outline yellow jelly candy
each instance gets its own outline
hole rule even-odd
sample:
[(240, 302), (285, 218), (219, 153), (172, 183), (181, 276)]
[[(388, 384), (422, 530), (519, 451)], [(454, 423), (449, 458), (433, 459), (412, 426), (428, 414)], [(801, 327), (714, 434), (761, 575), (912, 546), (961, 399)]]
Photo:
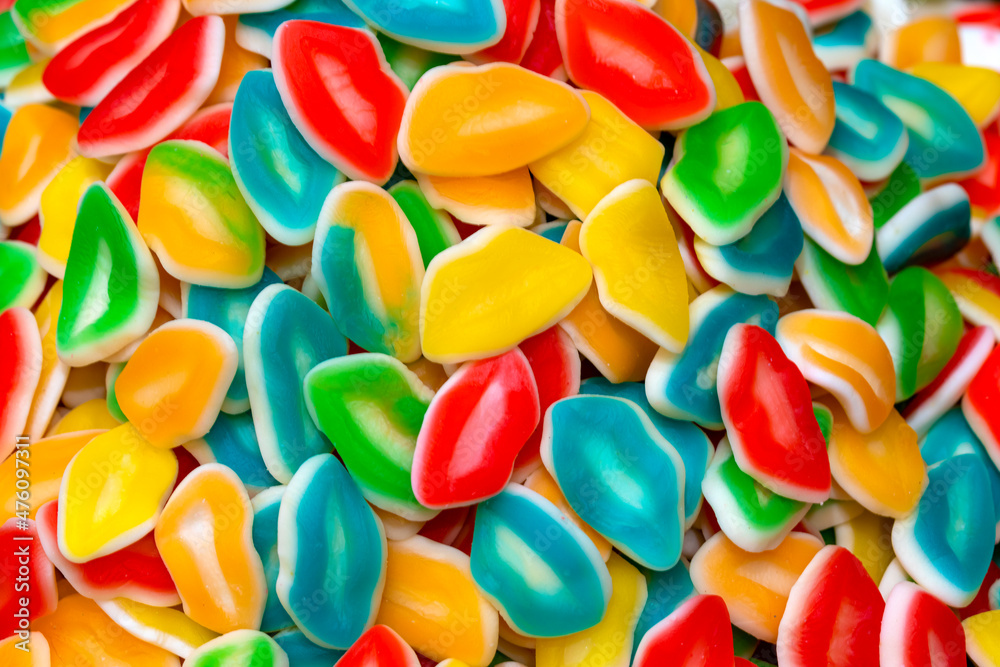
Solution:
[(45, 270), (59, 278), (63, 278), (77, 215), (77, 207), (80, 199), (92, 183), (105, 180), (111, 171), (113, 165), (91, 158), (75, 157), (63, 166), (41, 193), (39, 216), (42, 229), (38, 244), (38, 261)]
[(538, 638), (536, 646), (536, 667), (586, 667), (597, 664), (613, 667), (628, 667), (632, 656), (634, 630), (647, 599), (647, 583), (642, 573), (617, 553), (613, 553), (607, 563), (612, 583), (612, 592), (604, 618), (592, 628), (566, 636), (551, 638)]
[(927, 481), (925, 465), (920, 453), (917, 435), (894, 408), (880, 427), (865, 435), (854, 428), (841, 406), (828, 398), (821, 401), (834, 414), (828, 449), (832, 476), (851, 497), (870, 511), (880, 515), (901, 519), (916, 507)]
[(962, 623), (966, 638), (966, 645), (968, 656), (980, 667), (995, 667), (1000, 664), (1000, 610), (991, 610), (967, 618)]
[(892, 520), (866, 511), (834, 528), (836, 544), (847, 549), (857, 557), (873, 580), (879, 583), (895, 556), (891, 542)]
[(568, 314), (586, 294), (592, 279), (590, 266), (579, 254), (529, 231), (507, 226), (490, 226), (474, 234), (459, 244), (441, 252), (431, 261), (422, 285), (420, 323), (422, 350), (428, 359), (441, 363), (452, 363), (497, 355), (512, 348), (523, 340), (548, 328)]
[(535, 222), (536, 206), (531, 176), (526, 166), (496, 175), (466, 177), (447, 177), (416, 174), (423, 193), (432, 207), (447, 211), (463, 222), (475, 225), (508, 224), (520, 227), (527, 227)]
[(177, 477), (178, 463), (172, 451), (152, 447), (132, 425), (127, 423), (94, 438), (81, 449), (66, 469), (59, 494), (59, 514), (58, 539), (60, 551), (71, 562), (82, 563), (119, 550), (139, 540), (153, 528)]
[(132, 635), (146, 642), (164, 649), (183, 658), (187, 658), (196, 648), (220, 635), (196, 623), (178, 609), (152, 606), (124, 598), (116, 598), (111, 600), (97, 602), (101, 609), (113, 620)]
[(87, 401), (66, 413), (55, 425), (51, 432), (52, 436), (67, 434), (73, 434), (83, 431), (98, 429), (106, 430), (114, 428), (122, 424), (108, 411), (107, 401), (104, 397)]
[(435, 661), (450, 657), (463, 661), (470, 667), (487, 667), (496, 653), (498, 637), (498, 612), (479, 592), (472, 579), (468, 556), (456, 549), (419, 536), (415, 536), (403, 541), (389, 541), (385, 585), (376, 623), (391, 627), (413, 648)]
[(746, 100), (738, 81), (729, 68), (718, 58), (700, 48), (695, 44), (696, 49), (701, 57), (710, 76), (716, 92), (716, 112), (742, 103)]
[(44, 58), (25, 67), (15, 74), (8, 84), (5, 91), (4, 102), (9, 108), (15, 109), (26, 104), (36, 103), (43, 104), (55, 101), (55, 97), (48, 90), (42, 82), (42, 76), (50, 60)]
[(75, 594), (60, 599), (55, 612), (34, 621), (34, 629), (44, 635), (49, 645), (52, 667), (180, 667), (180, 661), (176, 656), (160, 648), (144, 642), (125, 631), (102, 611), (94, 600)]
[(947, 92), (959, 102), (980, 129), (984, 128), (994, 121), (1000, 113), (1000, 72), (985, 68), (951, 63), (926, 62), (917, 65), (911, 70), (912, 74), (930, 81)]
[(26, 424), (25, 431), (33, 441), (43, 436), (59, 403), (65, 387), (70, 369), (59, 357), (56, 350), (56, 326), (62, 301), (63, 283), (58, 280), (50, 289), (36, 310), (35, 317), (41, 339), (42, 352), (40, 373)]
[[(602, 305), (596, 285), (592, 284), (583, 299), (558, 325), (569, 335), (575, 346), (608, 380), (615, 383), (644, 380), (648, 369), (659, 348), (656, 344), (634, 329), (612, 315)], [(574, 221), (567, 226), (561, 244), (579, 253), (579, 236), (582, 224)]]
[(18, 484), (16, 457), (10, 456), (0, 463), (0, 524), (19, 513), (28, 512), (28, 518), (33, 518), (38, 507), (58, 497), (64, 472), (72, 459), (87, 443), (105, 431), (102, 430), (89, 430), (45, 438), (31, 443), (30, 448), (30, 491), (26, 486), (29, 482)]
[(591, 118), (583, 133), (564, 147), (530, 164), (531, 173), (550, 191), (568, 205), (574, 215), (583, 218), (608, 194), (620, 184), (633, 179), (643, 179), (655, 185), (658, 181), (665, 150), (663, 145), (600, 94), (583, 90), (582, 95), (591, 109)]
[(540, 467), (530, 475), (524, 482), (525, 487), (534, 491), (551, 502), (586, 534), (594, 543), (603, 559), (607, 562), (612, 553), (612, 545), (603, 537), (581, 519), (571, 507), (555, 481), (544, 467)]
[(689, 565), (692, 582), (699, 593), (719, 595), (726, 603), (734, 625), (762, 640), (774, 643), (777, 639), (778, 627), (785, 610), (791, 588), (808, 564), (823, 546), (822, 540), (807, 534), (792, 532), (775, 549), (758, 553), (746, 552), (735, 545), (721, 532), (710, 538), (697, 552)]
[(72, 147), (78, 127), (77, 119), (69, 113), (41, 104), (28, 104), (14, 112), (7, 127), (0, 157), (0, 214), (0, 223), (7, 226), (16, 226), (26, 222), (38, 212), (43, 190), (62, 167), (72, 156)]
[(698, 3), (694, 0), (661, 0), (654, 5), (655, 11), (675, 27), (690, 40), (694, 40), (698, 25)]
[(172, 494), (157, 523), (154, 534), (157, 547), (177, 587), (186, 614), (195, 622), (215, 632), (223, 633), (239, 629), (256, 629), (260, 626), (267, 594), (267, 585), (261, 560), (253, 546), (251, 535), (253, 512), (250, 500), (241, 481), (229, 468), (215, 463), (200, 466), (187, 476)]
[(71, 367), (64, 388), (62, 402), (66, 407), (72, 409), (94, 398), (106, 398), (105, 380), (108, 364), (103, 362), (97, 362), (85, 366)]
[(234, 340), (219, 327), (199, 320), (184, 319), (169, 322), (153, 332), (138, 346), (116, 381), (115, 392), (121, 410), (152, 444), (158, 447), (172, 448), (206, 434), (214, 423), (236, 372), (238, 356)]
[(946, 16), (929, 16), (913, 20), (890, 32), (885, 37), (881, 49), (880, 60), (900, 70), (906, 70), (919, 64), (928, 62), (961, 63), (961, 47), (956, 20)]
[(687, 342), (689, 325), (687, 280), (677, 243), (661, 198), (655, 187), (647, 181), (636, 179), (618, 186), (594, 208), (583, 224), (579, 240), (582, 253), (593, 267), (595, 280), (602, 304), (608, 312), (664, 348), (679, 353)]
[(494, 63), (473, 67), (462, 64), (436, 67), (420, 78), (407, 101), (398, 137), (398, 149), (401, 160), (412, 172), (443, 176), (482, 176), (504, 173), (526, 165), (563, 147), (583, 132), (589, 120), (589, 110), (581, 95), (568, 85), (508, 63)]
[(48, 642), (40, 632), (35, 631), (30, 633), (26, 640), (18, 635), (12, 635), (0, 641), (0, 663), (6, 667), (50, 667), (51, 662)]

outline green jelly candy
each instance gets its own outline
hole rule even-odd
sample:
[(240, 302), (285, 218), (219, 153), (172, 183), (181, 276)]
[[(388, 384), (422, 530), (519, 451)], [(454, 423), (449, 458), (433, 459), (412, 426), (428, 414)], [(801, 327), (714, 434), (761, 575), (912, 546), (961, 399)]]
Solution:
[(814, 402), (813, 405), (813, 412), (828, 447), (833, 424), (833, 414), (831, 410), (823, 404)]
[(370, 353), (351, 355), (325, 361), (314, 368), (304, 377), (305, 395), (309, 412), (320, 431), (329, 438), (367, 500), (382, 509), (413, 521), (425, 521), (438, 513), (421, 505), (414, 495), (411, 484), (412, 462), (418, 434), (433, 393), (401, 362), (385, 354)]
[(435, 67), (462, 60), (459, 56), (432, 52), (407, 44), (399, 42), (380, 32), (376, 35), (386, 59), (392, 70), (409, 89), (413, 87), (423, 74)]
[(289, 667), (288, 657), (279, 645), (268, 635), (254, 630), (236, 630), (216, 638), (198, 647), (184, 662), (184, 667)]
[(460, 242), (461, 238), (450, 216), (447, 212), (432, 207), (420, 189), (416, 181), (406, 180), (397, 183), (388, 189), (388, 193), (393, 197), (402, 210), (416, 233), (421, 255), (425, 268), (438, 253)]
[(874, 326), (882, 315), (889, 298), (889, 282), (887, 273), (874, 245), (865, 261), (858, 265), (850, 265), (843, 263), (807, 237), (801, 254), (795, 264), (801, 283), (815, 306), (821, 309), (842, 311), (855, 316)]
[(109, 364), (106, 376), (105, 384), (106, 388), (106, 401), (109, 412), (122, 423), (129, 421), (121, 409), (117, 400), (115, 388), (117, 379), (124, 368), (125, 362)]
[(56, 329), (56, 343), (59, 357), (71, 366), (84, 366), (108, 357), (146, 333), (153, 322), (159, 300), (159, 275), (153, 258), (125, 208), (105, 184), (98, 182), (89, 187), (80, 201), (65, 272), (63, 298)]
[(10, 12), (0, 12), (0, 88), (4, 88), (9, 84), (16, 74), (31, 63), (31, 59), (25, 40), (18, 30)]
[(720, 246), (732, 243), (747, 235), (757, 221), (778, 199), (788, 159), (788, 146), (773, 116), (764, 105), (758, 102), (748, 102), (719, 111), (681, 133), (675, 145), (673, 162), (661, 181), (662, 192), (671, 205), (699, 237), (711, 244)]
[(18, 241), (0, 241), (0, 312), (8, 308), (17, 307), (31, 308), (43, 292), (47, 278), (47, 274), (37, 261), (37, 251), (34, 246)]
[(868, 199), (872, 206), (875, 229), (879, 229), (908, 203), (922, 193), (922, 189), (919, 177), (910, 165), (903, 160), (891, 174), (881, 189), (873, 196)]

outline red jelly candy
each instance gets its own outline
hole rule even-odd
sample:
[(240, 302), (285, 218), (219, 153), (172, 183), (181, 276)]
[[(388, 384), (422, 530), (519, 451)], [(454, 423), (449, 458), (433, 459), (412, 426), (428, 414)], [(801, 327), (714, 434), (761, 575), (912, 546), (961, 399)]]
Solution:
[(962, 401), (962, 410), (966, 419), (985, 447), (995, 465), (1000, 469), (1000, 345), (992, 352), (971, 382)]
[(995, 609), (991, 606), (990, 589), (1000, 581), (1000, 569), (995, 562), (990, 562), (988, 569), (978, 593), (971, 603), (965, 607), (953, 609), (962, 621), (963, 620)]
[(412, 484), (416, 498), (423, 505), (433, 508), (445, 508), (475, 503), (499, 493), (508, 484), (516, 457), (540, 419), (539, 397), (531, 367), (523, 353), (517, 348), (499, 356), (468, 362), (452, 375), (433, 398), (425, 415), (415, 448), (412, 471)]
[(569, 78), (578, 85), (603, 95), (637, 123), (648, 129), (681, 129), (703, 120), (714, 110), (716, 98), (712, 81), (700, 56), (679, 31), (664, 19), (634, 0), (557, 0), (555, 12), (558, 39)]
[(130, 72), (93, 110), (80, 127), (77, 139), (80, 153), (87, 157), (103, 157), (117, 155), (148, 147), (165, 138), (193, 114), (207, 98), (216, 84), (219, 75), (225, 37), (225, 25), (219, 16), (204, 16), (188, 20)]
[(123, 597), (153, 606), (166, 607), (178, 605), (181, 601), (171, 577), (160, 556), (151, 533), (120, 551), (80, 564), (72, 563), (63, 557), (58, 547), (57, 535), (58, 525), (58, 501), (51, 501), (38, 508), (36, 519), (39, 537), (46, 554), (77, 592), (95, 600), (108, 600), (118, 597)]
[[(0, 460), (6, 458), (14, 448), (16, 437), (22, 434), (29, 414), (33, 397), (39, 380), (43, 350), (35, 317), (27, 308), (9, 308), (0, 313)], [(14, 490), (10, 489), (3, 492), (8, 494)]]
[(805, 502), (820, 503), (830, 497), (831, 473), (824, 437), (814, 415), (809, 387), (798, 368), (788, 359), (773, 336), (759, 326), (740, 324), (730, 329), (725, 340), (718, 368), (718, 386), (722, 416), (738, 467), (774, 493)]
[(566, 79), (561, 52), (559, 48), (555, 24), (555, 0), (540, 0), (540, 11), (536, 27), (525, 52), (520, 61), (521, 66), (532, 71), (561, 80)]
[(729, 667), (733, 665), (734, 643), (728, 610), (722, 598), (714, 595), (696, 595), (685, 602), (664, 619), (648, 630), (638, 646), (633, 664), (636, 667)]
[(361, 636), (353, 645), (336, 663), (338, 667), (420, 667), (420, 663), (416, 654), (413, 650), (395, 631), (384, 625), (375, 625)]
[[(38, 532), (34, 521), (29, 519), (10, 518), (0, 528), (0, 591), (0, 639), (4, 639), (19, 630), (28, 630), (29, 621), (45, 615), (55, 610), (58, 599), (54, 567), (47, 557), (38, 539)], [(29, 601), (26, 607), (21, 604), (25, 597)]]
[(282, 24), (274, 35), (272, 60), (275, 82), (285, 106), (296, 127), (314, 150), (353, 180), (366, 180), (380, 185), (386, 182), (394, 171), (398, 158), (396, 141), (408, 93), (406, 86), (391, 70), (374, 35), (370, 31), (310, 21), (292, 20)]
[(43, 85), (57, 98), (68, 103), (83, 106), (95, 106), (139, 63), (170, 35), (176, 23), (180, 8), (180, 0), (138, 0), (109, 22), (79, 37), (63, 49), (46, 65), (42, 78)]
[(885, 604), (877, 587), (858, 558), (845, 548), (831, 545), (823, 548), (812, 560), (792, 587), (778, 631), (777, 657), (781, 667), (879, 667), (879, 632)]
[(959, 182), (969, 195), (971, 205), (978, 210), (985, 217), (992, 216), (1000, 212), (1000, 126), (995, 122), (982, 131), (986, 150), (986, 162), (983, 168), (974, 175)]
[(960, 621), (944, 603), (912, 582), (905, 581), (896, 584), (888, 597), (882, 619), (880, 649), (881, 664), (896, 667), (966, 667), (965, 633)]
[(426, 522), (418, 533), (427, 538), (448, 546), (453, 545), (460, 535), (471, 511), (469, 506), (462, 506), (441, 511), (433, 518)]
[(515, 63), (519, 63), (522, 59), (537, 27), (541, 11), (540, 0), (503, 0), (506, 17), (506, 29), (500, 41), (494, 45), (468, 56), (467, 59), (479, 63), (501, 61)]

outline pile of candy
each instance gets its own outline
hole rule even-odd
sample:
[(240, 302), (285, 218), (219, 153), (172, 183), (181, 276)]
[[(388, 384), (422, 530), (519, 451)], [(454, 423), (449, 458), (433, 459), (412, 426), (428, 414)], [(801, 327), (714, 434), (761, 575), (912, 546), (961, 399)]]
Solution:
[(717, 667), (1000, 667), (1000, 161), (1000, 7), (906, 14), (881, 22), (854, 0), (475, 0), (0, 0), (0, 665), (22, 667)]

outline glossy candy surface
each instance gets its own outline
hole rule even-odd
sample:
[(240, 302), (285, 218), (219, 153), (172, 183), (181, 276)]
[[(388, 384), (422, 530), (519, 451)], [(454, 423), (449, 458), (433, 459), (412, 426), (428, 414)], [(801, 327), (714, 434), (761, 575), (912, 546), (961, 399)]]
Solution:
[(882, 620), (879, 649), (881, 661), (885, 663), (899, 664), (903, 667), (916, 667), (920, 665), (931, 665), (943, 667), (963, 667), (965, 663), (965, 653), (966, 637), (961, 624), (954, 614), (939, 600), (912, 582), (905, 581), (895, 585), (887, 600)]
[(265, 634), (252, 630), (237, 630), (226, 634), (202, 645), (185, 660), (184, 667), (220, 667), (224, 665), (234, 667), (287, 667), (289, 663), (288, 656), (274, 640)]
[(945, 184), (923, 193), (911, 200), (877, 230), (876, 247), (887, 271), (892, 274), (907, 266), (920, 264), (928, 265), (949, 257), (968, 243), (971, 235), (970, 219), (971, 209), (969, 198), (965, 190), (955, 184)]
[(1000, 422), (997, 417), (998, 413), (996, 407), (1000, 398), (1000, 354), (995, 347), (973, 379), (962, 401), (962, 412), (970, 425), (984, 445), (995, 466), (1000, 469)]
[(908, 134), (902, 121), (876, 98), (858, 87), (835, 81), (833, 87), (836, 103), (837, 119), (825, 153), (837, 158), (847, 166), (860, 178), (867, 181), (877, 181), (888, 177), (903, 159), (909, 144)]

